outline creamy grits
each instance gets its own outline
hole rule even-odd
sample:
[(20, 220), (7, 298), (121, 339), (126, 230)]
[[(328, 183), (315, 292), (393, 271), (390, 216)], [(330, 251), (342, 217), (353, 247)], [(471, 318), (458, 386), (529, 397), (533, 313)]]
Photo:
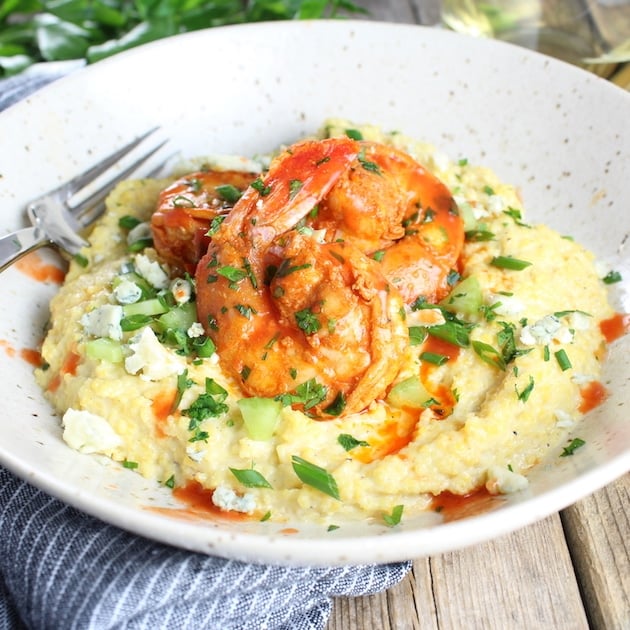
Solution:
[[(110, 194), (107, 213), (93, 231), (81, 262), (72, 262), (63, 286), (51, 302), (51, 324), (42, 348), (44, 367), (37, 370), (37, 379), (62, 420), (64, 440), (77, 451), (106, 455), (148, 478), (177, 489), (195, 484), (210, 491), (217, 509), (240, 512), (253, 520), (335, 522), (369, 518), (393, 524), (430, 508), (434, 497), (446, 492), (462, 496), (484, 487), (491, 494), (518, 492), (527, 486), (527, 472), (545, 457), (565, 447), (582, 415), (585, 392), (598, 382), (606, 345), (599, 323), (614, 316), (591, 254), (579, 244), (542, 225), (530, 224), (517, 190), (486, 169), (460, 160), (455, 162), (426, 144), (373, 126), (359, 126), (344, 120), (328, 120), (318, 137), (352, 136), (405, 151), (448, 186), (462, 216), (466, 240), (448, 279), (448, 294), (435, 305), (417, 298), (404, 306), (405, 342), (396, 376), (364, 409), (312, 418), (297, 383), (292, 396), (254, 397), (245, 394), (238, 374), (224, 370), (206, 321), (199, 321), (195, 308), (196, 286), (191, 274), (160, 258), (151, 244), (149, 226), (159, 195), (174, 179), (126, 181)], [(236, 289), (248, 279), (237, 275), (231, 281)]]

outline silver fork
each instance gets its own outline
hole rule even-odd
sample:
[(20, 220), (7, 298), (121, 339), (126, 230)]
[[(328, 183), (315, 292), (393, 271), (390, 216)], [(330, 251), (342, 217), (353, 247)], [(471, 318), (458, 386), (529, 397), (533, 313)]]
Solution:
[[(85, 171), (67, 182), (30, 202), (27, 206), (26, 211), (32, 225), (0, 237), (0, 273), (24, 255), (43, 246), (55, 246), (71, 256), (77, 255), (82, 248), (89, 245), (80, 235), (81, 231), (93, 223), (104, 211), (106, 196), (117, 183), (129, 177), (164, 145), (164, 141), (144, 152), (94, 191), (89, 191), (89, 185), (129, 154), (158, 129), (156, 128), (145, 133)], [(88, 189), (88, 196), (74, 206), (70, 201)], [(165, 160), (150, 171), (147, 176), (154, 174), (164, 166)]]

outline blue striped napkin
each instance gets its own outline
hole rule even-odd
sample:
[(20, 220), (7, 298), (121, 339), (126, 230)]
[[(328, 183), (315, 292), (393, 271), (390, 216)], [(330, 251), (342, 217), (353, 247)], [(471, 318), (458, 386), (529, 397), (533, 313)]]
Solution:
[[(56, 500), (0, 468), (0, 630), (30, 629), (35, 630), (175, 629), (260, 630), (320, 630), (326, 625), (332, 606), (332, 597), (368, 595), (389, 588), (401, 580), (410, 569), (410, 563), (323, 568), (296, 568), (251, 564), (188, 552), (139, 537), (106, 524)], [(0, 111), (65, 73), (67, 68), (0, 80)]]

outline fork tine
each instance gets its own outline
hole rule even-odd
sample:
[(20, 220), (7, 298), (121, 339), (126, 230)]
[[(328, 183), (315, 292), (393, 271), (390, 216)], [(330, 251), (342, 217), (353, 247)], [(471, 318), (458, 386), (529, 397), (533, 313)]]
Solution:
[[(111, 185), (109, 182), (107, 186), (101, 191), (94, 193), (90, 199), (83, 202), (78, 206), (72, 210), (73, 215), (78, 221), (81, 228), (87, 227), (94, 221), (104, 213), (105, 209), (105, 200), (111, 189)], [(145, 177), (153, 177), (158, 174), (167, 163), (171, 159), (172, 155), (170, 155), (146, 173)], [(116, 177), (112, 184), (114, 184), (130, 174), (133, 169), (131, 167), (122, 174)], [(140, 160), (134, 165), (139, 166), (163, 145), (159, 146), (142, 160)]]
[(108, 179), (105, 184), (75, 206), (69, 207), (73, 215), (77, 218), (82, 218), (85, 213), (92, 207), (103, 201), (115, 185), (127, 178), (165, 145), (167, 141), (163, 141), (150, 151), (142, 155), (116, 175), (115, 177)]
[(91, 168), (75, 177), (59, 187), (58, 192), (63, 195), (66, 195), (66, 199), (74, 194), (90, 183), (130, 152), (158, 129), (157, 126), (138, 137)]

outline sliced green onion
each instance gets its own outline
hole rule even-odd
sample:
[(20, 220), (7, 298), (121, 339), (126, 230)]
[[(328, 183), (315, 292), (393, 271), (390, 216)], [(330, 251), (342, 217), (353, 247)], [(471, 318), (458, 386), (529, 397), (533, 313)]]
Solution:
[(220, 185), (215, 188), (216, 191), (222, 199), (230, 203), (234, 204), (239, 200), (242, 195), (242, 191), (232, 185), (227, 184), (225, 185)]
[(150, 316), (138, 314), (129, 317), (125, 317), (120, 321), (121, 328), (124, 332), (128, 332), (132, 331), (137, 330), (149, 324), (153, 320)]
[(432, 336), (443, 340), (460, 347), (468, 347), (470, 344), (470, 336), (469, 331), (472, 326), (459, 321), (448, 321), (443, 324), (429, 327), (427, 329), (428, 334)]
[(250, 469), (237, 469), (229, 467), (229, 469), (239, 482), (246, 487), (251, 488), (272, 488), (271, 484), (268, 482), (262, 474), (252, 468)]
[(119, 227), (127, 230), (131, 230), (142, 222), (139, 218), (129, 215), (125, 215), (120, 217), (118, 223)]
[(430, 352), (422, 352), (420, 355), (420, 360), (429, 363), (440, 366), (448, 362), (449, 358), (448, 356), (436, 353)]
[(348, 128), (350, 129), (345, 129), (345, 133), (348, 138), (358, 141), (364, 140), (363, 135), (359, 130)]
[(564, 349), (561, 349), (554, 353), (554, 355), (562, 371), (565, 371), (572, 368), (572, 365), (568, 356)]
[(533, 264), (531, 262), (511, 257), (512, 256), (497, 256), (492, 258), (490, 262), (491, 265), (496, 267), (510, 270), (519, 271), (524, 269)]
[(334, 477), (323, 468), (294, 455), (292, 458), (292, 465), (295, 473), (302, 482), (340, 501), (339, 489)]
[(383, 514), (383, 520), (389, 527), (393, 527), (399, 524), (401, 520), (404, 508), (404, 505), (396, 505), (393, 509), (391, 514)]
[(210, 337), (203, 336), (192, 339), (192, 346), (197, 356), (203, 358), (207, 358), (213, 355), (216, 351), (216, 345)]
[(410, 345), (414, 346), (422, 344), (425, 340), (428, 334), (426, 327), (416, 326), (412, 326), (408, 328), (409, 332)]

